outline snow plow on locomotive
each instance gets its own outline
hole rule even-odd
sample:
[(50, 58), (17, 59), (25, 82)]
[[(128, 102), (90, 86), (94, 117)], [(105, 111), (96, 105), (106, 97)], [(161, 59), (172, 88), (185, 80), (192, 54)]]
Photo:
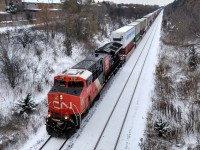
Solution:
[(46, 129), (49, 135), (55, 134), (53, 132), (60, 134), (66, 133), (70, 130), (78, 129), (81, 124), (82, 118), (88, 111), (88, 110), (93, 103), (95, 99), (98, 99), (101, 90), (114, 71), (117, 69), (120, 64), (119, 52), (120, 52), (122, 45), (113, 41), (112, 43), (109, 43), (95, 51), (95, 53), (89, 56), (82, 61), (71, 68), (65, 71), (61, 74), (54, 77), (54, 84), (48, 94), (48, 115), (46, 119)]

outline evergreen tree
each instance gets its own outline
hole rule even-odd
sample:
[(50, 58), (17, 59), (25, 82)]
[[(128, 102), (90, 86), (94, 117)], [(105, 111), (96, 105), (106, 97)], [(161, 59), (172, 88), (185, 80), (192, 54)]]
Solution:
[(195, 51), (194, 46), (193, 47), (190, 51), (189, 54), (189, 65), (190, 69), (194, 69), (193, 70), (197, 67), (198, 63), (198, 59)]
[(154, 130), (156, 130), (157, 131), (159, 136), (162, 137), (166, 137), (170, 130), (169, 125), (166, 121), (164, 121), (161, 119), (157, 121), (155, 121), (154, 126)]
[(72, 44), (70, 38), (66, 37), (65, 42), (64, 40), (64, 45), (66, 48), (65, 54), (68, 56), (71, 56), (72, 52)]
[(14, 2), (10, 2), (8, 6), (6, 6), (6, 11), (13, 14), (17, 12), (17, 8), (16, 7), (13, 3)]
[(31, 95), (32, 94), (28, 93), (25, 99), (21, 100), (19, 100), (19, 101), (16, 105), (17, 112), (21, 114), (25, 113), (24, 112), (28, 113), (35, 109), (37, 106), (37, 104), (32, 100), (31, 99)]

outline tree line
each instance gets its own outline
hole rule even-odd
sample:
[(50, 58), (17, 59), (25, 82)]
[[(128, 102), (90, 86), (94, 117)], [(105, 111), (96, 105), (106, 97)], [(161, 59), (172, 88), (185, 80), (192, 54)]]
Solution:
[(200, 25), (199, 27), (200, 21), (200, 15), (199, 13), (200, 1), (192, 0), (176, 0), (165, 8), (164, 11), (164, 15), (163, 26), (164, 30), (167, 34), (165, 42), (170, 43), (183, 44), (188, 41), (198, 39), (200, 36)]

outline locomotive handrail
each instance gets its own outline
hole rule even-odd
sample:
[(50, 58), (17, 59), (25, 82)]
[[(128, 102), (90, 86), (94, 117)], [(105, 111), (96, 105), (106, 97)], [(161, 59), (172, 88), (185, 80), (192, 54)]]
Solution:
[[(82, 120), (81, 115), (76, 105), (74, 104), (73, 104), (77, 110), (77, 111), (79, 115), (79, 118), (80, 124)], [(78, 126), (78, 125), (77, 124), (77, 126)]]
[(73, 111), (74, 116), (75, 114), (76, 120), (76, 126), (78, 126), (77, 115), (72, 107), (69, 108)]

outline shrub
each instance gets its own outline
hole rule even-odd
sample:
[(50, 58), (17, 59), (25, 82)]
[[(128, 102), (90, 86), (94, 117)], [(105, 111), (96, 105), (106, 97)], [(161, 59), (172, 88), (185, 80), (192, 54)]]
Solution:
[(154, 126), (154, 130), (156, 130), (157, 131), (159, 136), (162, 137), (166, 137), (170, 130), (169, 125), (166, 121), (163, 121), (162, 119), (158, 119), (160, 120), (155, 121)]
[(25, 99), (19, 100), (19, 101), (16, 105), (16, 111), (21, 114), (24, 114), (25, 111), (25, 114), (30, 112), (34, 110), (36, 110), (34, 109), (38, 106), (37, 105), (32, 99), (31, 101), (31, 95), (32, 94), (28, 93)]

